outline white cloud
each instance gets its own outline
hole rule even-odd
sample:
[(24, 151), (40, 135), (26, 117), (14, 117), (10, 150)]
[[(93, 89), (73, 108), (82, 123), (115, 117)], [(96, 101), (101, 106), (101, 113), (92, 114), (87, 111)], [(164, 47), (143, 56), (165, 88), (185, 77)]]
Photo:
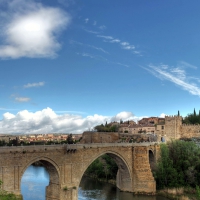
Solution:
[(29, 83), (23, 86), (25, 88), (38, 87), (44, 86), (45, 84), (45, 82), (40, 82), (36, 83)]
[(118, 121), (118, 123), (121, 119), (123, 121), (132, 120), (136, 122), (142, 119), (143, 118), (148, 117), (146, 116), (142, 116), (140, 117), (136, 116), (131, 112), (124, 111), (119, 113), (113, 117), (111, 117), (111, 121)]
[(122, 42), (121, 44), (122, 46), (126, 46), (130, 44), (127, 42)]
[(120, 43), (122, 47), (122, 48), (127, 50), (131, 50), (135, 49), (135, 46), (133, 45), (131, 45), (127, 42), (122, 42)]
[(8, 112), (7, 112), (3, 114), (3, 119), (6, 120), (4, 121), (9, 120), (15, 117), (16, 116)]
[(143, 56), (142, 55), (140, 51), (133, 51), (133, 53), (139, 56)]
[(27, 102), (31, 100), (30, 98), (26, 97), (16, 97), (15, 100), (19, 102)]
[(87, 45), (87, 46), (92, 48), (103, 52), (103, 53), (110, 54), (102, 48), (93, 46), (91, 45)]
[(95, 49), (104, 53), (108, 54), (110, 53), (106, 51), (102, 48), (91, 45), (87, 44), (83, 44), (83, 43), (72, 40), (70, 40), (71, 45), (72, 44), (83, 45), (93, 49)]
[(78, 53), (77, 51), (77, 55), (80, 55), (84, 57), (88, 57), (92, 59), (102, 60), (103, 61), (109, 61), (107, 59), (102, 56), (98, 55), (94, 55), (87, 53)]
[[(180, 87), (185, 90), (189, 92), (190, 94), (200, 96), (200, 87), (194, 81), (194, 80), (198, 80), (198, 78), (188, 76), (185, 70), (179, 66), (177, 67), (169, 67), (171, 66), (160, 64), (162, 65), (157, 66), (153, 65), (148, 66), (151, 68), (144, 68), (147, 70), (151, 73), (158, 78), (172, 82)], [(190, 81), (193, 80), (193, 82)]]
[(89, 19), (87, 17), (85, 20), (86, 25), (88, 23)]
[(9, 110), (10, 111), (17, 110), (19, 109), (13, 109), (0, 107), (0, 110), (8, 111)]
[(94, 58), (96, 57), (92, 55), (87, 53), (77, 53), (78, 55), (82, 55), (84, 57), (89, 57), (93, 59)]
[(128, 65), (117, 62), (115, 64), (127, 67), (131, 67)]
[(77, 114), (63, 114), (59, 115), (54, 112), (51, 108), (47, 108), (40, 111), (34, 112), (30, 112), (26, 110), (21, 111), (14, 115), (14, 114), (8, 112), (4, 113), (3, 118), (0, 122), (0, 133), (21, 133), (25, 134), (32, 133), (53, 133), (57, 132), (64, 133), (82, 133), (82, 132), (93, 128), (99, 124), (105, 124), (106, 121), (109, 122), (112, 120), (119, 121), (120, 119), (124, 120), (133, 119), (137, 118), (130, 112), (122, 112), (113, 117), (108, 116), (104, 116), (96, 114), (94, 115), (83, 117)]
[(85, 31), (89, 33), (95, 34), (95, 35), (100, 33), (98, 32), (85, 29), (82, 29)]
[(165, 118), (166, 114), (165, 113), (161, 113), (159, 117), (161, 118)]
[(132, 45), (128, 45), (130, 46), (123, 46), (123, 49), (130, 50), (132, 50), (136, 48)]
[[(129, 42), (122, 42), (118, 39), (115, 38), (111, 36), (99, 35), (97, 35), (97, 37), (104, 38), (105, 40), (105, 42), (116, 43), (120, 43), (121, 48), (125, 50), (134, 50), (135, 48), (135, 46), (130, 44)], [(134, 54), (140, 55), (140, 52), (138, 51), (133, 51)]]
[(95, 20), (93, 24), (95, 27), (97, 23)]
[(105, 27), (107, 26), (103, 25), (99, 27), (99, 29), (104, 30), (107, 28)]
[(121, 41), (118, 39), (114, 39), (109, 42), (113, 43), (119, 43)]
[(18, 102), (27, 102), (31, 100), (30, 98), (26, 97), (15, 97), (15, 100)]
[[(81, 133), (88, 130), (92, 130), (96, 125), (103, 124), (107, 122), (115, 121), (119, 122), (121, 120), (125, 121), (129, 120), (133, 120), (136, 122), (141, 119), (148, 116), (137, 117), (131, 112), (124, 111), (119, 113), (114, 116), (105, 116), (97, 114), (92, 115), (84, 117), (79, 114), (79, 112), (75, 114), (58, 114), (50, 108), (47, 108), (40, 111), (32, 112), (25, 110), (21, 111), (16, 114), (13, 114), (9, 112), (4, 113), (1, 121), (0, 119), (0, 133), (28, 134), (41, 133)], [(161, 113), (160, 117), (164, 117), (165, 113)], [(64, 110), (60, 112), (65, 112)]]
[(0, 46), (0, 58), (8, 58), (31, 57), (56, 57), (56, 51), (60, 48), (60, 44), (57, 40), (58, 33), (69, 25), (70, 20), (70, 16), (65, 12), (58, 8), (46, 7), (39, 3), (35, 3), (34, 1), (30, 0), (12, 0), (7, 3), (7, 8), (6, 12), (0, 10), (3, 14), (0, 16), (1, 24), (1, 36), (4, 42)]
[(111, 121), (116, 121), (125, 120), (129, 120), (134, 118), (134, 114), (131, 112), (124, 112), (126, 111), (122, 112), (119, 113), (115, 116), (111, 118)]
[(184, 67), (188, 67), (192, 68), (197, 69), (197, 67), (191, 64), (184, 61), (180, 61), (179, 63), (178, 61), (178, 65)]
[(104, 38), (105, 39), (112, 40), (115, 39), (111, 36), (109, 36), (97, 35), (97, 37)]

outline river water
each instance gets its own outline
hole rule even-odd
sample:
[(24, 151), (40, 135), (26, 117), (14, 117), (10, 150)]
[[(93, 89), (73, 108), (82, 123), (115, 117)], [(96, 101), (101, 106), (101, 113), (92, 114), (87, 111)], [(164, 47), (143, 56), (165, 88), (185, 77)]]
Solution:
[[(80, 184), (78, 195), (78, 200), (169, 200), (165, 198), (157, 196), (144, 196), (140, 195), (136, 196), (131, 193), (123, 192), (121, 192), (113, 185), (101, 182), (85, 177), (84, 176)], [(45, 188), (49, 183), (49, 175), (45, 168), (43, 167), (38, 166), (34, 166), (30, 165), (25, 172), (22, 178), (21, 185), (21, 191), (24, 200), (45, 200)]]

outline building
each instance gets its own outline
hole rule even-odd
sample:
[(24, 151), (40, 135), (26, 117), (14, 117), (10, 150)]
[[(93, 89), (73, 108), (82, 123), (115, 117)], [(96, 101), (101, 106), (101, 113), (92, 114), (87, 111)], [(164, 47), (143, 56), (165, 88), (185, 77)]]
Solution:
[(150, 124), (142, 124), (144, 125), (139, 124), (135, 124), (131, 125), (127, 124), (121, 124), (119, 130), (120, 133), (126, 133), (133, 134), (144, 133), (148, 134), (146, 133), (155, 133), (155, 126)]
[(154, 117), (150, 117), (148, 118), (144, 118), (138, 121), (138, 124), (145, 125), (143, 124), (148, 124), (155, 125), (160, 123), (164, 123), (165, 122), (165, 118)]

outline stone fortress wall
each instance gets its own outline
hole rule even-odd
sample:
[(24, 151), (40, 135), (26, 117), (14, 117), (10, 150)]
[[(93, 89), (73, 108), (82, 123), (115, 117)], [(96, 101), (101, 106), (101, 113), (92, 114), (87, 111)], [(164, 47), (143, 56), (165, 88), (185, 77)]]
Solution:
[(174, 115), (176, 116), (165, 116), (165, 131), (161, 133), (162, 132), (157, 132), (158, 135), (159, 133), (161, 137), (166, 137), (164, 138), (168, 141), (172, 139), (189, 138), (196, 137), (200, 137), (200, 124), (196, 125), (188, 124), (182, 124), (182, 116), (178, 116)]
[(184, 124), (181, 126), (181, 130), (180, 130), (182, 134), (181, 135), (182, 137), (187, 138), (196, 137), (200, 137), (200, 127), (199, 123), (198, 125), (190, 125)]
[(80, 142), (81, 144), (100, 143), (118, 143), (122, 142), (129, 143), (134, 142), (138, 143), (145, 142), (156, 142), (157, 140), (157, 139), (154, 135), (140, 134), (133, 134), (114, 132), (103, 132), (85, 131), (87, 132), (83, 132), (82, 139)]

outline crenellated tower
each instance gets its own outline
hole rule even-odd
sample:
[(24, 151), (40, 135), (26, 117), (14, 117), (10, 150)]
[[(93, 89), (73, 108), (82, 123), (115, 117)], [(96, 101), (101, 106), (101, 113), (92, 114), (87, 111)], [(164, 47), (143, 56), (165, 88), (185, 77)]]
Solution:
[(182, 117), (178, 115), (173, 115), (175, 116), (165, 116), (165, 134), (166, 140), (175, 139), (179, 139), (181, 136), (181, 131), (182, 121)]

